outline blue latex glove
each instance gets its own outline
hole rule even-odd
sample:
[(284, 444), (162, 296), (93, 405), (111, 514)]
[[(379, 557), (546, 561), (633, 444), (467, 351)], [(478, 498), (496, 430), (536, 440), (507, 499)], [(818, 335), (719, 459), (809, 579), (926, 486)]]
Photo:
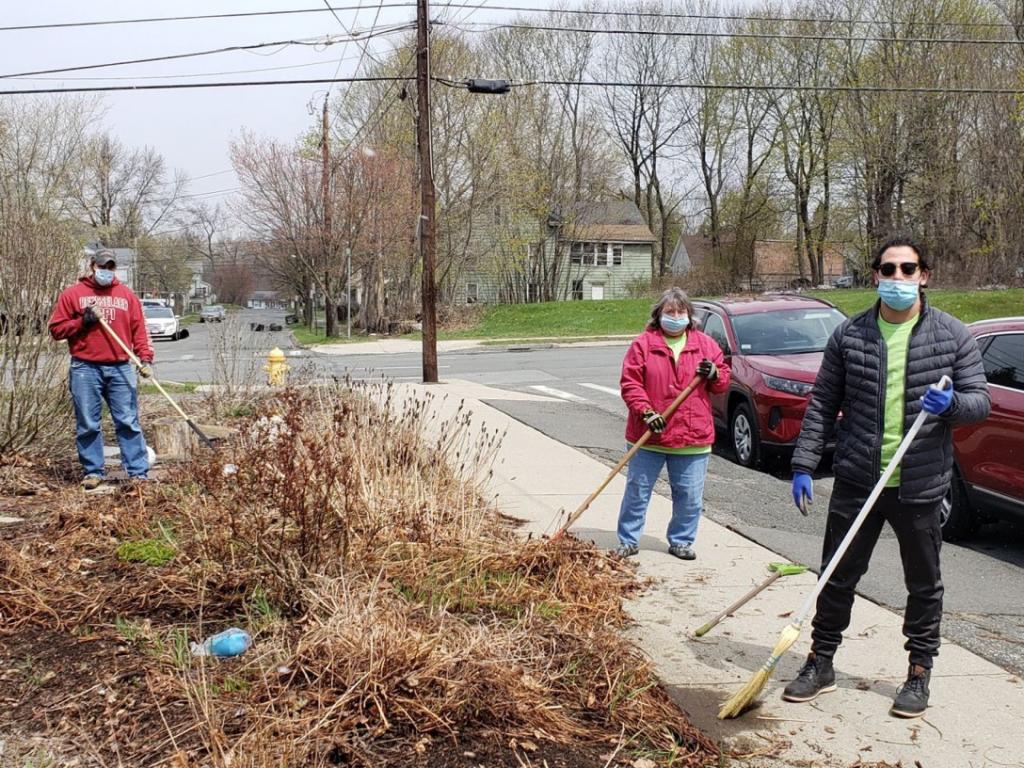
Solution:
[(796, 472), (793, 477), (792, 484), (792, 493), (795, 505), (805, 516), (807, 513), (806, 506), (803, 502), (803, 497), (806, 497), (806, 503), (813, 502), (813, 493), (811, 475), (801, 472)]
[(922, 408), (929, 413), (937, 415), (942, 414), (950, 407), (954, 393), (952, 385), (947, 389), (940, 389), (933, 385), (931, 385), (922, 400)]

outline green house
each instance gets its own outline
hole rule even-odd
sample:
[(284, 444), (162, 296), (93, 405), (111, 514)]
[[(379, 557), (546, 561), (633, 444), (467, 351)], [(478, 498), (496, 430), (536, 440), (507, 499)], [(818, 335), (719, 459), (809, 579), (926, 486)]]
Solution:
[(554, 212), (540, 223), (521, 213), (502, 215), (501, 210), (493, 211), (484, 225), (477, 216), (476, 234), (471, 241), (470, 258), (454, 289), (455, 303), (526, 303), (543, 301), (615, 299), (627, 297), (631, 286), (650, 283), (655, 238), (633, 201), (618, 201), (577, 203), (564, 213)]

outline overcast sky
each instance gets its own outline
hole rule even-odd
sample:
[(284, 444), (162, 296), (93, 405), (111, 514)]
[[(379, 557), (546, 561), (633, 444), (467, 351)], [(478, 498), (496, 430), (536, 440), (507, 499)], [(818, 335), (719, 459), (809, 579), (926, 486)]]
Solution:
[[(309, 103), (320, 103), (326, 86), (290, 85), (244, 88), (179, 90), (104, 94), (105, 120), (112, 132), (130, 146), (152, 145), (165, 157), (170, 167), (184, 170), (193, 180), (189, 193), (211, 193), (237, 186), (228, 155), (228, 144), (243, 128), (289, 141), (310, 125)], [(0, 32), (0, 75), (158, 56), (239, 45), (346, 34), (338, 20), (326, 12), (277, 16)], [(332, 78), (341, 61), (340, 77), (355, 73), (362, 45), (351, 42), (328, 46), (291, 46), (220, 54), (180, 60), (6, 80), (0, 88), (34, 88), (174, 82)], [(143, 3), (108, 0), (38, 0), (34, 2), (4, 1), (0, 26), (325, 7), (323, 0), (147, 0)], [(336, 12), (346, 27), (354, 31), (415, 21), (415, 6), (382, 9), (375, 25), (377, 0), (330, 0), (331, 6), (352, 8)], [(511, 14), (489, 9), (448, 9), (433, 4), (432, 18), (473, 22), (507, 20)], [(370, 40), (370, 53), (389, 51), (400, 35)], [(543, 9), (551, 4), (550, 0), (492, 2)], [(226, 199), (226, 195), (213, 194), (199, 198), (214, 202)], [(162, 80), (153, 78), (170, 75), (203, 75)], [(276, 67), (297, 67), (275, 71), (245, 71)]]

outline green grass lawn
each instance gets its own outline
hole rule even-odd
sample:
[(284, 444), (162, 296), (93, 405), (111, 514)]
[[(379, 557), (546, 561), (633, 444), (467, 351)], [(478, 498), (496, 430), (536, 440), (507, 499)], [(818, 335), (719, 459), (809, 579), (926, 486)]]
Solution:
[[(934, 289), (927, 291), (928, 300), (932, 306), (952, 314), (966, 323), (989, 318), (1020, 315), (1024, 300), (1024, 289), (1012, 289), (996, 291), (975, 291)], [(824, 291), (811, 291), (807, 293), (831, 302), (849, 315), (855, 314), (871, 306), (878, 297), (873, 289), (836, 289)]]
[[(602, 301), (571, 301), (485, 307), (476, 325), (454, 331), (439, 330), (438, 339), (532, 340), (619, 336), (639, 334), (648, 320), (652, 299), (623, 299)], [(932, 305), (968, 322), (994, 317), (1020, 315), (1024, 300), (1024, 288), (995, 291), (929, 290), (928, 297)], [(873, 289), (833, 289), (806, 293), (832, 302), (849, 316), (872, 306), (877, 297)], [(365, 341), (368, 337), (354, 334), (351, 340), (344, 337), (325, 338), (322, 329), (312, 333), (305, 326), (291, 326), (296, 339), (301, 344), (339, 343)], [(421, 337), (419, 333), (407, 335), (401, 338), (414, 339)]]
[[(353, 343), (368, 340), (368, 336), (357, 334), (354, 330), (352, 337), (348, 338), (344, 333), (340, 336), (336, 336), (326, 337), (323, 329), (318, 328), (312, 331), (305, 325), (293, 325), (288, 327), (298, 344), (307, 346), (321, 344)], [(409, 335), (402, 338), (411, 338)]]

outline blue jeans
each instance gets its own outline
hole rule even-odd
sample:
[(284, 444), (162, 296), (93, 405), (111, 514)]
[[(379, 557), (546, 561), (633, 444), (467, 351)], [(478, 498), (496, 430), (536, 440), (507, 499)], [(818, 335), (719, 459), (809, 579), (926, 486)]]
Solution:
[(69, 377), (69, 384), (76, 416), (76, 441), (79, 458), (85, 475), (104, 476), (103, 436), (101, 430), (102, 402), (106, 401), (114, 423), (123, 466), (129, 477), (146, 477), (149, 467), (146, 445), (139, 422), (136, 373), (131, 363), (93, 363), (72, 358)]
[(663, 466), (667, 465), (672, 497), (672, 516), (667, 529), (667, 539), (670, 546), (690, 546), (694, 543), (702, 509), (703, 490), (710, 454), (683, 455), (662, 453), (640, 449), (629, 462), (626, 490), (620, 508), (617, 531), (620, 543), (624, 545), (637, 545), (642, 534), (647, 510), (654, 486)]

